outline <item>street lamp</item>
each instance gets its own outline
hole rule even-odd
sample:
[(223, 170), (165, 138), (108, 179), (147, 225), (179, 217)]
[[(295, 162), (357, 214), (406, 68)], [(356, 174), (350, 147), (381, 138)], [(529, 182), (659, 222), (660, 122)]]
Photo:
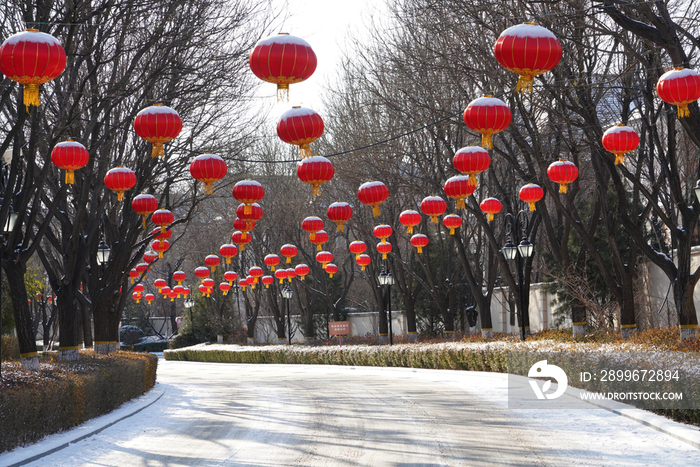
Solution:
[(389, 344), (392, 345), (393, 343), (392, 317), (391, 312), (391, 294), (390, 290), (391, 286), (395, 284), (395, 281), (391, 272), (386, 272), (382, 270), (378, 277), (379, 284), (386, 286), (386, 294), (387, 298), (386, 302), (387, 304), (389, 335)]
[(694, 190), (696, 197), (700, 203), (700, 181), (699, 179), (696, 183)]
[[(528, 219), (526, 211), (522, 210), (515, 215), (507, 213), (505, 219), (505, 231), (508, 238), (507, 242), (501, 250), (506, 260), (510, 261), (515, 260), (518, 276), (519, 310), (518, 319), (519, 323), (521, 340), (525, 340), (525, 311), (529, 300), (529, 296), (526, 297), (524, 286), (524, 276), (525, 260), (533, 255), (534, 251), (534, 245), (527, 238), (526, 230), (528, 223)], [(512, 243), (512, 234), (513, 230), (517, 231), (520, 230), (522, 239), (520, 243), (517, 247)]]
[(192, 308), (195, 304), (195, 302), (191, 297), (187, 297), (184, 302), (184, 307), (189, 310), (190, 315), (191, 331), (192, 336), (193, 344), (195, 343), (194, 325), (192, 312)]
[(111, 250), (104, 240), (105, 239), (101, 239), (97, 249), (97, 261), (98, 265), (102, 266), (106, 264), (109, 260), (111, 254)]
[[(3, 227), (3, 235), (9, 235), (13, 230), (18, 217), (18, 213), (17, 213), (12, 210), (12, 206), (10, 206), (7, 219)], [(3, 203), (3, 200), (4, 199), (0, 198), (0, 207)]]
[(282, 296), (286, 299), (287, 317), (288, 344), (291, 345), (291, 335), (290, 314), (290, 300), (293, 295), (293, 291), (287, 284), (281, 291)]

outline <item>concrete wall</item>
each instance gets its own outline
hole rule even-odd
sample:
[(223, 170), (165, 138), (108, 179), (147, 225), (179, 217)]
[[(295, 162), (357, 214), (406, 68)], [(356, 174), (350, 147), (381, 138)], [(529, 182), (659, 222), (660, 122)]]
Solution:
[[(554, 323), (554, 314), (556, 311), (556, 307), (551, 305), (552, 297), (546, 292), (542, 288), (544, 284), (539, 283), (530, 285), (529, 304), (530, 328), (531, 332), (535, 332), (556, 327)], [(508, 302), (509, 292), (507, 288), (499, 288), (494, 290), (491, 306), (491, 313), (494, 332), (513, 333), (519, 333), (517, 317), (511, 322), (511, 310)], [(560, 327), (571, 327), (571, 320), (568, 316)], [(513, 304), (518, 297), (513, 297)], [(516, 313), (515, 308), (512, 313)]]

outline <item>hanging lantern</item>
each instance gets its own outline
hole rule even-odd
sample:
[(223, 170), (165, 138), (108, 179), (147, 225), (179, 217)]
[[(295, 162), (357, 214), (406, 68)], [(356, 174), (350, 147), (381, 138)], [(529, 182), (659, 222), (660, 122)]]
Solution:
[(332, 263), (329, 263), (325, 265), (325, 269), (328, 274), (329, 274), (329, 278), (333, 278), (333, 275), (337, 273), (338, 269), (337, 265), (336, 265)]
[(211, 268), (211, 272), (213, 273), (215, 272), (215, 268), (219, 265), (221, 261), (218, 255), (210, 255), (206, 256), (204, 261), (205, 265)]
[(0, 47), (0, 72), (11, 80), (23, 85), (24, 89), (23, 101), (29, 114), (29, 106), (40, 106), (39, 91), (39, 86), (56, 78), (63, 72), (66, 66), (66, 54), (59, 41), (52, 36), (34, 29), (30, 29), (15, 34), (6, 39)]
[(619, 124), (605, 131), (602, 138), (602, 144), (605, 149), (615, 155), (615, 165), (621, 164), (624, 160), (624, 155), (634, 150), (638, 147), (640, 139), (636, 131), (629, 127), (623, 124)]
[(578, 176), (578, 168), (571, 162), (562, 159), (551, 164), (548, 169), (547, 172), (548, 177), (555, 183), (559, 183), (559, 193), (567, 193), (567, 185), (573, 182)]
[(150, 234), (151, 235), (155, 235), (154, 240), (158, 240), (161, 243), (171, 238), (172, 234), (172, 230), (167, 229), (163, 231), (159, 228), (155, 228), (157, 229), (152, 230)]
[(158, 258), (158, 254), (154, 251), (153, 250), (149, 250), (144, 253), (143, 257), (144, 261), (150, 265), (150, 264)]
[(327, 264), (333, 261), (333, 254), (327, 251), (321, 251), (316, 254), (316, 258), (317, 262), (321, 263), (323, 269), (325, 270)]
[(413, 231), (413, 227), (417, 226), (421, 222), (422, 218), (419, 212), (412, 210), (404, 210), (399, 217), (399, 222), (407, 228), (407, 233), (412, 235)]
[(151, 248), (158, 253), (158, 258), (162, 258), (165, 251), (169, 249), (170, 245), (169, 241), (165, 240), (160, 240), (152, 243)]
[(251, 214), (251, 205), (260, 201), (264, 197), (265, 191), (263, 187), (259, 182), (252, 180), (243, 180), (236, 183), (233, 188), (232, 193), (233, 196), (238, 202), (247, 205), (244, 209), (244, 214)]
[(168, 295), (168, 298), (169, 296), (171, 302), (175, 300), (176, 297), (179, 298), (179, 295), (175, 292), (174, 288)]
[(165, 232), (167, 227), (174, 222), (174, 216), (170, 210), (164, 209), (159, 209), (151, 214), (151, 219), (155, 224), (160, 226), (161, 232)]
[(232, 258), (238, 254), (238, 248), (233, 244), (225, 244), (220, 247), (219, 252), (220, 255), (225, 258), (226, 264), (230, 264)]
[(167, 106), (161, 104), (158, 104), (145, 108), (138, 113), (133, 124), (134, 129), (138, 136), (145, 140), (153, 144), (152, 153), (152, 157), (164, 157), (164, 151), (163, 144), (172, 140), (178, 136), (182, 129), (182, 121), (178, 113), (173, 109)]
[(322, 219), (316, 216), (307, 216), (302, 222), (302, 229), (310, 234), (310, 239), (313, 243), (315, 237), (315, 233), (325, 228), (324, 222)]
[(312, 240), (310, 235), (310, 240), (313, 244), (317, 245), (317, 251), (321, 251), (323, 249), (322, 245), (328, 241), (329, 237), (325, 230), (321, 230), (317, 232), (316, 231), (315, 236)]
[(478, 183), (476, 175), (486, 170), (490, 165), (491, 160), (487, 151), (481, 147), (477, 146), (468, 146), (457, 151), (453, 159), (453, 166), (460, 172), (469, 175), (467, 191), (472, 190), (469, 194), (473, 193)]
[(511, 111), (503, 101), (489, 95), (473, 100), (467, 107), (463, 116), (466, 125), (475, 132), (482, 134), (482, 138), (481, 147), (488, 149), (493, 149), (492, 136), (508, 127), (512, 119)]
[(227, 172), (227, 167), (226, 163), (220, 156), (208, 153), (197, 156), (190, 164), (189, 169), (191, 176), (195, 179), (204, 183), (204, 194), (213, 195), (213, 183), (223, 179)]
[(269, 254), (265, 256), (264, 261), (265, 265), (266, 265), (271, 268), (270, 269), (273, 273), (275, 270), (275, 266), (279, 264), (280, 263), (280, 259), (278, 255), (274, 254)]
[(210, 276), (210, 272), (209, 268), (200, 266), (196, 268), (194, 272), (196, 277), (200, 278), (200, 280), (204, 280), (206, 278)]
[[(261, 207), (258, 203), (253, 203), (248, 206), (244, 204), (241, 204), (237, 207), (236, 212), (237, 218), (247, 223), (246, 230), (242, 230), (242, 232), (246, 232), (252, 230), (254, 227), (256, 222), (260, 220), (263, 215), (263, 211)], [(234, 220), (234, 229), (236, 225)]]
[(506, 69), (519, 75), (516, 92), (532, 92), (533, 78), (552, 70), (559, 62), (562, 55), (562, 47), (555, 35), (547, 29), (532, 23), (526, 23), (514, 26), (503, 31), (494, 46), (494, 54), (497, 61)]
[(184, 290), (182, 292), (183, 297), (185, 297), (186, 298), (191, 292), (189, 288), (185, 287), (184, 286)]
[(677, 115), (680, 118), (689, 116), (688, 104), (692, 103), (700, 98), (700, 74), (693, 70), (681, 67), (678, 67), (665, 73), (660, 77), (656, 87), (657, 93), (662, 101), (678, 106)]
[(362, 271), (365, 271), (366, 266), (368, 266), (371, 262), (371, 258), (369, 255), (365, 254), (361, 254), (356, 257), (356, 263), (360, 266)]
[(160, 293), (162, 294), (164, 298), (169, 296), (169, 295), (171, 292), (171, 290), (169, 286), (165, 286), (160, 289)]
[(261, 278), (264, 274), (264, 272), (262, 268), (257, 266), (254, 266), (250, 268), (248, 272), (249, 272), (250, 276), (252, 276), (254, 280), (253, 279), (254, 284), (259, 282), (259, 278)]
[(343, 224), (349, 220), (352, 216), (353, 212), (352, 208), (347, 202), (335, 202), (330, 205), (327, 210), (327, 216), (332, 222), (336, 223), (338, 232), (344, 231), (344, 227)]
[(524, 185), (520, 190), (519, 193), (519, 198), (524, 202), (529, 203), (529, 211), (536, 211), (535, 203), (539, 201), (543, 198), (544, 194), (543, 189), (538, 185), (532, 183)]
[(130, 281), (133, 284), (135, 280), (135, 279), (139, 277), (139, 272), (135, 269), (131, 269), (129, 273)]
[(231, 289), (231, 285), (230, 284), (226, 282), (223, 282), (219, 284), (219, 287), (221, 291), (222, 291), (224, 296), (226, 296), (228, 292)]
[(410, 241), (411, 245), (417, 249), (417, 253), (421, 254), (424, 247), (429, 243), (429, 239), (426, 235), (422, 234), (416, 234), (411, 237)]
[(181, 286), (183, 281), (186, 280), (186, 273), (183, 271), (178, 270), (174, 272), (172, 276), (173, 278), (177, 283), (177, 284)]
[(262, 283), (265, 285), (266, 289), (267, 288), (274, 282), (274, 280), (273, 276), (269, 275), (266, 275), (261, 278)]
[(366, 244), (362, 241), (354, 241), (349, 244), (349, 249), (351, 253), (355, 254), (356, 258), (357, 259), (361, 254), (365, 252), (367, 248)]
[(320, 185), (329, 181), (334, 177), (335, 170), (331, 162), (326, 158), (322, 156), (311, 156), (302, 160), (297, 167), (297, 177), (303, 182), (312, 185), (312, 196), (320, 195)]
[(133, 287), (133, 291), (141, 293), (144, 292), (145, 288), (143, 284), (138, 284)]
[(457, 200), (456, 209), (465, 209), (465, 199), (471, 195), (472, 195), (476, 187), (476, 183), (472, 184), (469, 182), (473, 178), (476, 182), (476, 177), (469, 177), (462, 175), (450, 177), (445, 183), (444, 188), (445, 194), (449, 197)]
[(502, 210), (502, 203), (498, 199), (494, 198), (486, 198), (480, 203), (480, 207), (483, 212), (487, 214), (487, 220), (491, 222), (494, 218), (494, 215), (498, 213)]
[(86, 165), (89, 159), (89, 154), (86, 148), (81, 144), (71, 140), (56, 144), (52, 150), (51, 155), (51, 160), (58, 168), (66, 171), (65, 180), (65, 184), (74, 184), (74, 170), (80, 169)]
[(207, 287), (202, 284), (200, 284), (198, 288), (198, 289), (201, 293), (203, 297), (206, 297), (207, 295), (207, 291), (208, 291)]
[(274, 272), (275, 277), (281, 281), (278, 283), (283, 284), (285, 278), (287, 278), (287, 270), (281, 268)]
[(136, 196), (132, 201), (131, 205), (133, 210), (138, 214), (142, 216), (143, 228), (146, 228), (146, 217), (154, 212), (158, 209), (158, 202), (156, 198), (152, 195), (147, 193), (143, 193)]
[(232, 271), (226, 271), (224, 274), (224, 280), (228, 281), (230, 285), (233, 285), (233, 282), (237, 280), (238, 276), (236, 272)]
[(251, 286), (251, 289), (255, 289), (255, 285), (256, 285), (258, 281), (257, 278), (254, 277), (250, 275), (249, 274), (246, 278), (246, 281), (249, 286)]
[(314, 73), (317, 65), (317, 58), (310, 45), (303, 39), (284, 33), (269, 37), (257, 42), (249, 57), (249, 65), (252, 71), (259, 79), (277, 85), (277, 97), (278, 101), (289, 98), (289, 85), (305, 81)]
[(393, 231), (392, 227), (386, 224), (382, 224), (374, 227), (373, 232), (374, 236), (380, 239), (382, 243), (386, 243), (386, 239), (392, 235)]
[(296, 271), (294, 268), (288, 268), (287, 270), (286, 268), (287, 274), (287, 278), (290, 283), (292, 282), (293, 281), (291, 280), (297, 276)]
[(443, 223), (446, 227), (450, 229), (450, 235), (454, 235), (456, 229), (462, 226), (463, 222), (461, 216), (455, 214), (451, 214), (443, 217)]
[(140, 303), (140, 299), (142, 298), (142, 293), (140, 292), (133, 292), (132, 297), (135, 301), (136, 299), (136, 303)]
[(233, 243), (237, 244), (240, 251), (245, 251), (245, 245), (249, 243), (252, 239), (251, 235), (240, 231), (236, 231), (232, 234), (231, 239)]
[(177, 285), (172, 288), (172, 291), (179, 300), (180, 297), (183, 293), (185, 288), (181, 285)]
[(234, 230), (238, 230), (244, 233), (246, 233), (254, 229), (256, 223), (251, 221), (252, 222), (247, 222), (241, 219), (237, 218), (236, 218), (233, 223)]
[(159, 294), (160, 293), (161, 293), (162, 288), (166, 286), (167, 286), (167, 281), (161, 278), (154, 280), (153, 286), (154, 285), (157, 289)]
[(389, 191), (386, 185), (379, 181), (370, 181), (362, 184), (358, 190), (358, 198), (361, 203), (372, 207), (373, 218), (380, 215), (379, 205), (383, 203), (388, 197)]
[(214, 280), (210, 278), (205, 278), (202, 282), (201, 286), (202, 285), (207, 289), (206, 292), (207, 296), (211, 296), (210, 295), (213, 291), (213, 289), (216, 284)]
[[(149, 264), (145, 262), (141, 262), (136, 265), (135, 269), (138, 274), (145, 274), (148, 269), (149, 265)], [(157, 258), (157, 253), (156, 256)]]
[(420, 207), (421, 210), (425, 215), (430, 216), (432, 223), (439, 223), (438, 217), (444, 213), (447, 207), (446, 203), (441, 197), (437, 196), (428, 196), (422, 200)]
[(147, 301), (149, 305), (151, 304), (154, 299), (155, 301), (155, 295), (151, 293), (145, 294), (143, 298)]
[(392, 246), (391, 244), (387, 242), (388, 243), (381, 243), (377, 244), (377, 249), (378, 253), (382, 254), (382, 259), (386, 260), (387, 258), (387, 254), (392, 251)]
[(286, 244), (281, 247), (281, 255), (285, 257), (286, 259), (286, 263), (291, 263), (292, 258), (297, 255), (298, 252), (297, 247), (291, 244)]
[(303, 263), (301, 263), (295, 267), (295, 272), (298, 277), (303, 281), (305, 278), (305, 276), (309, 274), (310, 270), (309, 266)]
[(324, 124), (320, 114), (310, 109), (296, 106), (282, 114), (277, 124), (277, 133), (280, 139), (286, 143), (293, 145), (299, 146), (301, 160), (312, 156), (313, 155), (308, 145), (320, 138), (324, 130)]
[(117, 192), (118, 196), (118, 201), (124, 201), (124, 191), (131, 189), (136, 183), (136, 178), (135, 173), (131, 170), (122, 166), (119, 166), (108, 171), (104, 179), (104, 182), (108, 189)]
[(242, 291), (245, 292), (245, 287), (247, 287), (249, 285), (246, 279), (244, 278), (243, 278), (239, 280), (238, 284)]

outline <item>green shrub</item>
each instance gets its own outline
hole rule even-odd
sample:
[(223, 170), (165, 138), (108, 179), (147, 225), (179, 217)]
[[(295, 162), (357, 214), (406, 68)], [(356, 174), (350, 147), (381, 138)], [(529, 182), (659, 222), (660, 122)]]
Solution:
[(34, 442), (47, 435), (68, 429), (90, 419), (111, 411), (125, 402), (147, 392), (155, 383), (158, 358), (154, 355), (129, 352), (118, 352), (104, 356), (88, 351), (83, 351), (79, 360), (74, 362), (55, 362), (51, 357), (41, 358), (39, 371), (35, 372), (22, 369), (19, 363), (11, 362), (3, 364), (0, 382), (0, 452), (25, 444)]
[(138, 343), (131, 345), (122, 345), (121, 350), (133, 351), (142, 352), (163, 352), (164, 350), (169, 348), (169, 341), (159, 341), (157, 342)]
[(185, 333), (181, 332), (173, 336), (169, 341), (169, 349), (176, 349), (189, 346), (196, 344), (192, 339), (192, 335), (189, 333)]
[(18, 341), (17, 337), (13, 336), (5, 335), (0, 335), (0, 357), (1, 361), (19, 360), (20, 356)]

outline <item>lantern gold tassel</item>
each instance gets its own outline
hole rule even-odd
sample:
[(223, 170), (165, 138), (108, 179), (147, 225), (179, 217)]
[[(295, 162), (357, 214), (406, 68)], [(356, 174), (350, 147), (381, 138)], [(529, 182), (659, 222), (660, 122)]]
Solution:
[(143, 227), (145, 230), (146, 226), (146, 216), (142, 216), (142, 221)]
[(74, 171), (69, 169), (66, 171), (65, 182), (67, 184), (74, 184)]
[(464, 209), (466, 208), (465, 204), (465, 200), (464, 199), (460, 199), (457, 201), (456, 208), (457, 209)]
[(420, 247), (417, 247), (417, 253), (421, 254), (422, 252), (422, 247), (418, 246)]
[(271, 272), (275, 272), (275, 267), (273, 264), (271, 267)]
[(530, 76), (520, 75), (516, 87), (516, 92), (522, 93), (524, 92), (531, 93), (533, 89), (533, 77)]
[(277, 84), (277, 100), (278, 102), (283, 101), (289, 101), (289, 85), (287, 84)]
[(287, 257), (286, 259), (286, 263), (290, 263), (292, 262), (291, 257)]
[(213, 195), (213, 183), (210, 182), (206, 182), (205, 185), (204, 189), (204, 193), (208, 195)]
[(344, 232), (344, 228), (343, 223), (339, 223), (341, 222), (337, 223), (337, 231), (340, 232)]
[(567, 185), (563, 184), (561, 184), (559, 189), (559, 193), (567, 194)]
[(450, 235), (454, 235), (455, 231), (455, 229), (454, 228), (450, 228)]
[(244, 207), (244, 214), (251, 214), (252, 212), (252, 205), (248, 204), (245, 204)]
[(622, 154), (616, 154), (614, 165), (618, 165), (624, 161), (624, 155)]
[(438, 223), (439, 221), (437, 217), (438, 216), (434, 216), (432, 217), (431, 218), (431, 223)]
[(532, 213), (532, 211), (536, 211), (536, 207), (534, 202), (530, 202), (529, 205), (529, 209)]
[(413, 226), (408, 226), (407, 229), (407, 233), (409, 234), (413, 234)]
[(379, 207), (375, 205), (372, 209), (373, 217), (378, 217), (380, 215), (380, 211)]
[(333, 278), (333, 274), (329, 274), (329, 278)]
[(119, 191), (118, 194), (118, 201), (123, 201), (124, 199), (124, 193), (123, 191)]
[(381, 244), (386, 244), (386, 238), (382, 238), (381, 240)]
[(322, 246), (323, 245), (319, 244), (317, 246), (317, 251), (322, 251)]
[[(481, 146), (485, 149), (493, 149), (492, 136), (491, 134), (483, 134), (482, 137), (482, 141)], [(471, 181), (471, 176), (470, 179)]]
[(160, 157), (164, 157), (164, 152), (163, 143), (155, 143), (153, 144), (152, 153), (152, 158)]
[(687, 104), (682, 104), (678, 106), (677, 113), (678, 118), (682, 118), (687, 117), (690, 115), (689, 109)]
[(312, 196), (316, 196), (321, 194), (320, 186), (318, 185), (313, 185), (312, 194)]
[(316, 237), (316, 233), (314, 232), (313, 231), (310, 235), (310, 240), (313, 241), (314, 241)]
[(365, 266), (362, 266), (361, 269), (361, 271), (365, 271)]
[(386, 260), (387, 259), (387, 255), (385, 252), (382, 257), (382, 259)]
[(28, 114), (29, 112), (29, 106), (40, 106), (39, 92), (38, 84), (24, 84), (24, 103)]
[(230, 257), (226, 257), (226, 264), (230, 264), (231, 263), (231, 259)]
[(312, 157), (313, 155), (312, 151), (310, 149), (309, 144), (303, 144), (299, 146), (300, 150), (300, 155), (301, 159), (305, 159), (309, 157)]

